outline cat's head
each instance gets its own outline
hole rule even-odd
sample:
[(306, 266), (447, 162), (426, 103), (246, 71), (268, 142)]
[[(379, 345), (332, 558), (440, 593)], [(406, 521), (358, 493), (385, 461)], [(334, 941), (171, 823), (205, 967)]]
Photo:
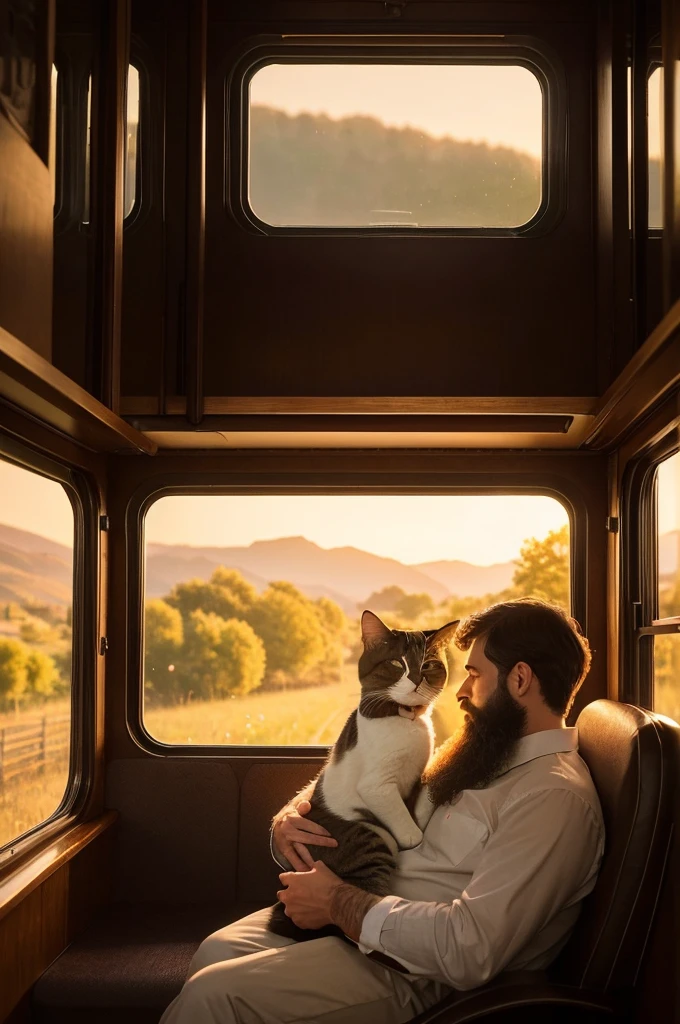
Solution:
[(423, 713), (440, 694), (447, 680), (446, 648), (454, 636), (459, 620), (448, 623), (439, 629), (426, 631), (390, 629), (375, 613), (367, 610), (362, 613), (361, 626), (364, 649), (359, 661), (359, 676), (362, 688), (360, 710), (366, 717), (379, 717), (398, 713), (398, 708), (412, 708), (417, 713)]

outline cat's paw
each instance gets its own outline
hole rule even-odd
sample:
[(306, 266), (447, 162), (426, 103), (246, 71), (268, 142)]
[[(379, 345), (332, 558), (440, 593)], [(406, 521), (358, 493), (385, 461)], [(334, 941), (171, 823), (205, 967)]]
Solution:
[(423, 838), (423, 832), (414, 825), (412, 829), (407, 832), (400, 834), (397, 838), (400, 849), (411, 849), (419, 845)]

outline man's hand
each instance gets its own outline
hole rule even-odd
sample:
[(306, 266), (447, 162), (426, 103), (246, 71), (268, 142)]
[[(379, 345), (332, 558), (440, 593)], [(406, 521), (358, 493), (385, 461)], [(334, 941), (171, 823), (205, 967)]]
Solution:
[[(305, 872), (314, 867), (314, 858), (306, 846), (312, 844), (320, 846), (334, 847), (338, 845), (327, 830), (313, 821), (304, 817), (312, 809), (309, 801), (302, 799), (295, 808), (285, 810), (274, 822), (272, 831), (274, 846), (286, 859), (297, 872)], [(317, 927), (311, 925), (303, 927)]]
[(284, 904), (285, 912), (298, 927), (311, 929), (324, 927), (329, 924), (335, 924), (358, 943), (364, 917), (370, 908), (380, 901), (380, 897), (373, 895), (344, 882), (320, 861), (315, 861), (311, 870), (302, 872), (284, 872), (278, 876), (286, 888), (277, 893), (278, 899)]
[(331, 916), (331, 902), (334, 891), (342, 884), (341, 879), (337, 876), (321, 861), (315, 861), (310, 871), (281, 873), (279, 877), (285, 888), (277, 893), (278, 898), (284, 905), (286, 914), (299, 927), (308, 929), (319, 928), (332, 923)]

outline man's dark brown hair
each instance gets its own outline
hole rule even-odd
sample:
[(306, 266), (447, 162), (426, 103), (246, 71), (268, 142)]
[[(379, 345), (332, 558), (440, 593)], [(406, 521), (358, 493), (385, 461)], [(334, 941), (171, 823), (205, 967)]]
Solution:
[(458, 628), (455, 639), (456, 647), (466, 652), (477, 638), (484, 638), (484, 654), (499, 670), (501, 680), (519, 661), (528, 664), (539, 681), (543, 699), (550, 709), (557, 714), (566, 715), (571, 707), (575, 696), (590, 667), (591, 661), (590, 646), (578, 623), (558, 607), (536, 599), (526, 598), (495, 604), (466, 618)]

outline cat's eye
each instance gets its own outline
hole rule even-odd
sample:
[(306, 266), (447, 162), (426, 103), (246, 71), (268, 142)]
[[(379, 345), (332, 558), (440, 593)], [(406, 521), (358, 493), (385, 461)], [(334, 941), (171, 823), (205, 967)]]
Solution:
[(423, 663), (422, 667), (423, 671), (429, 671), (436, 668), (442, 664), (438, 660), (432, 659)]
[(389, 664), (398, 668), (403, 668), (403, 662), (400, 660), (391, 660), (390, 659)]

